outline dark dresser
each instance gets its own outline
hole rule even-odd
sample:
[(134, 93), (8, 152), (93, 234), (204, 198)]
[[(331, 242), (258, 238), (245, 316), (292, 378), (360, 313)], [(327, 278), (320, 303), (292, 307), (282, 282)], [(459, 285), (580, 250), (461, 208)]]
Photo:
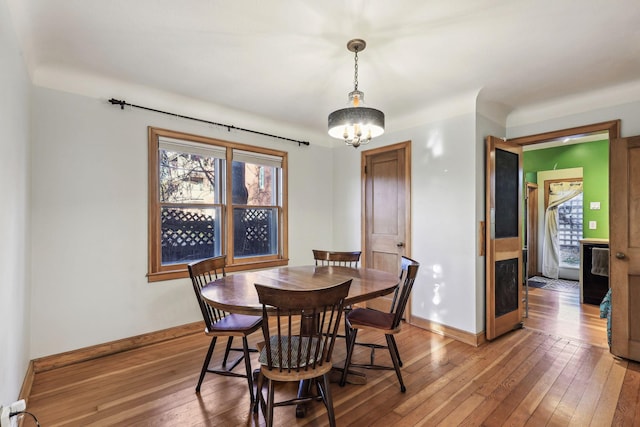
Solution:
[(604, 248), (608, 249), (609, 245), (608, 239), (582, 239), (580, 243), (580, 299), (582, 303), (599, 305), (607, 292), (609, 288), (609, 279), (608, 275), (602, 275), (601, 270), (598, 275), (593, 273), (594, 255), (594, 248)]

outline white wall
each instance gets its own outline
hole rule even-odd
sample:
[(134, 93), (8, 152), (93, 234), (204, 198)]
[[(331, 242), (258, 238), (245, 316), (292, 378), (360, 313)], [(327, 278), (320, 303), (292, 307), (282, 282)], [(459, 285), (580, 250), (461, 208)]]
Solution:
[[(475, 113), (467, 113), (400, 130), (387, 127), (386, 133), (359, 150), (370, 149), (410, 140), (412, 144), (412, 188), (411, 195), (412, 241), (411, 256), (421, 263), (412, 296), (412, 315), (467, 331), (476, 331), (476, 296), (474, 291), (476, 282), (476, 189), (475, 182), (476, 158)], [(340, 144), (334, 150), (335, 209), (334, 214), (334, 246), (342, 248), (360, 247), (360, 191), (360, 152)]]
[(19, 49), (5, 1), (0, 1), (0, 113), (0, 183), (2, 187), (2, 202), (0, 202), (0, 405), (10, 403), (17, 399), (29, 361), (29, 298), (30, 294), (28, 274), (29, 194), (29, 96), (30, 84), (21, 53)]
[[(513, 121), (509, 115), (507, 122), (507, 138), (513, 138), (570, 128), (613, 120), (621, 119), (621, 136), (631, 136), (640, 134), (640, 91), (636, 101), (622, 103), (594, 109), (577, 114), (553, 115), (555, 109), (547, 114), (532, 106), (529, 110), (518, 111)], [(572, 111), (571, 105), (567, 105), (566, 111)]]
[(199, 320), (199, 314), (188, 279), (148, 283), (145, 276), (147, 272), (147, 126), (154, 126), (280, 149), (289, 152), (289, 252), (292, 265), (312, 262), (311, 248), (328, 242), (332, 204), (331, 173), (331, 148), (312, 143), (311, 147), (241, 132), (232, 132), (202, 124), (135, 109), (122, 111), (103, 100), (34, 87), (32, 176), (33, 186), (32, 281), (33, 285), (32, 320), (35, 326), (31, 338), (31, 358), (40, 357), (158, 330)]
[[(329, 222), (333, 223), (333, 232), (327, 246), (333, 250), (344, 251), (353, 251), (362, 250), (361, 229), (361, 152), (364, 147), (356, 149), (338, 141), (333, 150), (333, 188), (332, 188), (334, 208)], [(370, 143), (372, 147), (378, 146), (378, 141)]]

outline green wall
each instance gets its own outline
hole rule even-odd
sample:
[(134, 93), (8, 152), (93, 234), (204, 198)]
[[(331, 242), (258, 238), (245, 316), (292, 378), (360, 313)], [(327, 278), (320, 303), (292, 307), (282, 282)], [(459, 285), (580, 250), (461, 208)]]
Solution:
[[(523, 167), (526, 182), (536, 182), (537, 178), (536, 172), (550, 170), (583, 167), (583, 194), (584, 202), (583, 209), (584, 221), (583, 238), (609, 238), (609, 140), (604, 140), (524, 152), (523, 161)], [(590, 210), (591, 201), (600, 201), (601, 210)], [(589, 221), (597, 221), (597, 229), (591, 231), (588, 227)], [(540, 187), (539, 197), (544, 198), (544, 189)]]

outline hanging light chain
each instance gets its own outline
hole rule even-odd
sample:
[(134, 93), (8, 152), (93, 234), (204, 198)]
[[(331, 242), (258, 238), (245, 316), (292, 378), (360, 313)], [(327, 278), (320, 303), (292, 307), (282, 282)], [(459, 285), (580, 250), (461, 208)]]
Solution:
[(354, 63), (355, 61), (354, 70), (354, 91), (358, 91), (358, 50), (356, 46), (354, 52), (355, 52), (355, 56)]

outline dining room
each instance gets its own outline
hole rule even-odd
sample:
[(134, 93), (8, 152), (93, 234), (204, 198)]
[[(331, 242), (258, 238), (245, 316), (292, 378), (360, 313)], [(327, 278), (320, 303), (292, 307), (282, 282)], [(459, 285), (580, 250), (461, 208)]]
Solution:
[[(363, 155), (402, 143), (410, 150), (408, 229), (405, 254), (421, 263), (409, 306), (411, 318), (398, 336), (407, 391), (401, 394), (393, 372), (371, 371), (366, 385), (332, 385), (338, 424), (350, 424), (356, 416), (379, 421), (431, 422), (433, 416), (448, 424), (490, 400), (501, 418), (516, 397), (496, 397), (498, 383), (511, 380), (503, 365), (533, 368), (535, 360), (557, 360), (556, 372), (521, 370), (545, 378), (539, 383), (523, 379), (522, 388), (553, 379), (596, 385), (588, 394), (566, 396), (572, 402), (584, 402), (570, 416), (607, 391), (618, 390), (637, 372), (631, 361), (623, 371), (606, 349), (584, 348), (583, 343), (522, 330), (485, 344), (485, 258), (482, 254), (482, 225), (485, 220), (485, 136), (517, 137), (615, 119), (622, 120), (623, 135), (639, 135), (640, 87), (633, 80), (587, 83), (563, 97), (506, 108), (491, 90), (474, 88), (423, 101), (403, 114), (393, 114), (388, 99), (398, 99), (391, 82), (413, 78), (376, 79), (379, 70), (405, 63), (388, 55), (404, 52), (405, 58), (432, 57), (422, 47), (409, 54), (385, 38), (369, 38), (367, 49), (359, 53), (360, 76), (369, 101), (387, 113), (386, 132), (357, 149), (327, 135), (327, 115), (341, 105), (352, 87), (353, 54), (344, 47), (354, 34), (309, 35), (302, 50), (298, 36), (287, 37), (286, 49), (265, 43), (264, 15), (280, 20), (283, 10), (255, 4), (258, 26), (239, 25), (231, 18), (247, 15), (231, 6), (225, 11), (201, 13), (231, 31), (249, 31), (235, 36), (248, 44), (234, 54), (272, 64), (258, 53), (306, 68), (298, 80), (315, 86), (299, 88), (278, 117), (270, 116), (284, 83), (278, 70), (263, 70), (273, 93), (252, 92), (260, 81), (259, 66), (245, 67), (234, 85), (218, 59), (214, 68), (222, 73), (217, 81), (209, 75), (198, 87), (203, 91), (215, 83), (214, 96), (207, 100), (200, 92), (178, 93), (154, 81), (167, 56), (146, 57), (148, 50), (136, 50), (135, 36), (143, 34), (111, 6), (94, 2), (57, 5), (0, 0), (0, 45), (4, 71), (0, 77), (5, 101), (0, 106), (3, 130), (0, 177), (6, 185), (5, 201), (0, 208), (0, 325), (4, 351), (0, 356), (0, 406), (25, 398), (28, 408), (52, 425), (121, 422), (145, 425), (147, 419), (170, 425), (176, 418), (194, 416), (186, 424), (213, 423), (223, 401), (228, 424), (251, 423), (244, 387), (215, 376), (204, 382), (200, 399), (193, 390), (208, 343), (185, 264), (174, 276), (152, 264), (153, 233), (149, 208), (154, 174), (149, 167), (149, 127), (221, 142), (232, 174), (233, 154), (261, 153), (261, 161), (286, 160), (286, 196), (276, 205), (258, 205), (285, 214), (273, 258), (253, 269), (239, 261), (229, 271), (231, 276), (253, 270), (313, 265), (312, 248), (368, 251), (363, 241)], [(312, 123), (295, 119), (300, 93), (326, 94), (328, 99), (304, 103), (321, 106)], [(129, 80), (92, 68), (104, 56), (111, 64), (147, 72), (141, 80)], [(598, 378), (554, 375), (565, 360), (590, 366)], [(295, 413), (283, 411), (283, 423), (325, 423), (321, 406), (309, 417), (295, 422)], [(351, 4), (354, 14), (337, 13), (343, 5), (328, 7), (347, 29), (361, 6)], [(189, 65), (172, 59), (171, 64), (183, 85), (189, 83)], [(406, 16), (387, 4), (374, 14), (395, 18), (400, 29)], [(307, 18), (295, 22), (312, 22), (317, 12), (311, 5), (289, 4)], [(634, 13), (610, 11), (608, 16), (623, 28)], [(602, 413), (612, 417), (629, 402), (616, 400)], [(145, 11), (129, 5), (142, 25), (154, 26)], [(550, 388), (527, 403), (553, 399), (559, 389)], [(54, 56), (68, 48), (82, 67)], [(242, 99), (252, 108), (220, 104), (223, 95), (235, 101)], [(538, 18), (557, 6), (548, 2), (533, 9)], [(279, 53), (293, 51), (319, 61), (307, 66), (298, 56)], [(436, 411), (456, 405), (463, 400), (468, 412)], [(336, 346), (335, 357), (339, 362), (347, 357), (345, 346)], [(381, 402), (393, 402), (384, 413), (369, 410)], [(470, 16), (487, 17), (469, 1)], [(113, 37), (111, 49), (92, 37)], [(510, 38), (500, 32), (488, 33), (495, 42)], [(231, 205), (221, 208), (228, 220), (234, 218)], [(465, 381), (475, 381), (479, 388), (457, 388)], [(230, 229), (222, 240), (227, 246), (235, 237)], [(423, 8), (416, 20), (423, 23), (429, 14)], [(131, 62), (118, 60), (131, 47)], [(176, 23), (171, 16), (158, 17), (157, 22)], [(401, 32), (395, 39), (404, 42), (413, 36)], [(136, 106), (109, 103), (114, 97)], [(231, 181), (220, 192), (233, 194)], [(465, 48), (463, 55), (487, 50)], [(52, 418), (44, 414), (46, 405), (52, 405)], [(500, 17), (510, 8), (497, 5)], [(362, 338), (385, 340), (363, 332)], [(568, 8), (563, 13), (586, 13)], [(188, 183), (202, 185), (198, 177)]]

